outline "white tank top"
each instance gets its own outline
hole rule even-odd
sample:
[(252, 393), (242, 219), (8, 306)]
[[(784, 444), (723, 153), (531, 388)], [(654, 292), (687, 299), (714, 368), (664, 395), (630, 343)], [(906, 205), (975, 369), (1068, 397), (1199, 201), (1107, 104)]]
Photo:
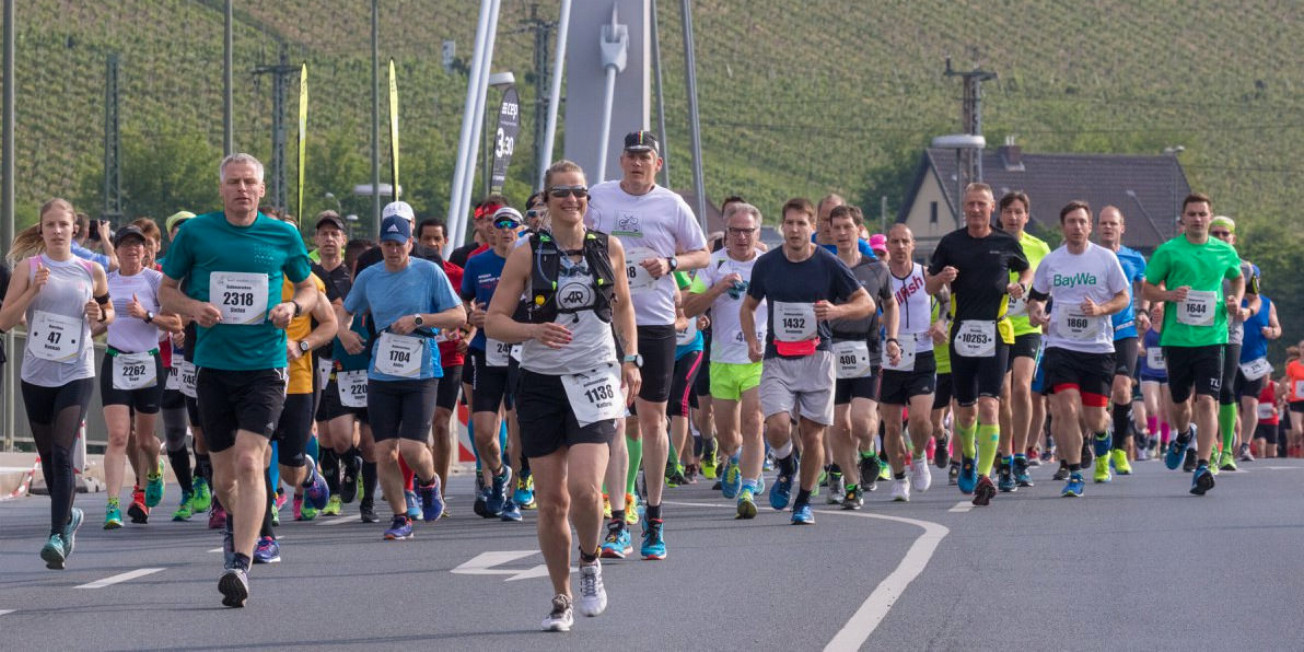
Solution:
[[(94, 377), (94, 354), (89, 321), (85, 317), (85, 304), (92, 299), (94, 287), (93, 263), (75, 256), (66, 261), (55, 261), (43, 254), (26, 261), (29, 282), (34, 278), (38, 261), (50, 270), (49, 280), (36, 295), (26, 312), (28, 334), (21, 371), (22, 381), (46, 387), (58, 387), (75, 380)], [(46, 358), (34, 354), (33, 349), (38, 346), (44, 347)], [(46, 357), (61, 357), (62, 361), (51, 360)]]
[(119, 351), (133, 353), (149, 351), (159, 347), (160, 335), (159, 329), (139, 318), (133, 317), (128, 313), (127, 307), (134, 295), (146, 310), (155, 314), (159, 313), (158, 290), (163, 274), (147, 267), (132, 276), (126, 276), (117, 271), (109, 273), (107, 279), (113, 307), (116, 314), (114, 322), (108, 326), (108, 345)]
[(929, 296), (926, 292), (924, 270), (920, 264), (915, 263), (907, 277), (899, 278), (891, 274), (891, 288), (898, 305), (899, 314), (898, 323), (898, 339), (914, 335), (916, 352), (931, 351), (933, 347), (932, 338), (925, 335), (930, 327), (931, 308)]
[(594, 276), (585, 263), (573, 263), (568, 256), (562, 256), (556, 294), (556, 300), (560, 308), (573, 312), (559, 312), (553, 321), (567, 327), (572, 335), (571, 343), (559, 349), (553, 349), (535, 339), (528, 340), (523, 343), (521, 357), (521, 368), (540, 374), (557, 375), (587, 372), (603, 364), (617, 362), (612, 325), (601, 320), (592, 309), (596, 302), (597, 292)]

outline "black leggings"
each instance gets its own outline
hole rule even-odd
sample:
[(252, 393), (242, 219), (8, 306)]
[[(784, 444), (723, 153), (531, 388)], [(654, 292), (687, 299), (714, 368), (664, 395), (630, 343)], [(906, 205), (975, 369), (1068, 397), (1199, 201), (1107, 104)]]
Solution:
[(76, 486), (74, 467), (74, 447), (81, 424), (85, 417), (94, 388), (94, 378), (84, 378), (56, 387), (45, 387), (22, 381), (21, 386), (24, 403), (40, 459), (43, 476), (51, 498), (51, 534), (60, 533), (70, 521)]

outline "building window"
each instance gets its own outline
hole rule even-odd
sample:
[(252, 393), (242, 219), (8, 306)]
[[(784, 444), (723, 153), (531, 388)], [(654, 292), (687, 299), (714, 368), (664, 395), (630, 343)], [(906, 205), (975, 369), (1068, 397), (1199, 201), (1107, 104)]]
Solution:
[(930, 224), (934, 224), (938, 223), (938, 202), (934, 201), (930, 203)]

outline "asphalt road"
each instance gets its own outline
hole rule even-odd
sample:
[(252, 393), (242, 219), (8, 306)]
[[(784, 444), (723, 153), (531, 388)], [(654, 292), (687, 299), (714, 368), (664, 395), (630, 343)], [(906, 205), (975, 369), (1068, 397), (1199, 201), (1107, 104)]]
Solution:
[[(578, 618), (569, 635), (536, 631), (551, 599), (529, 512), (523, 525), (484, 520), (470, 514), (469, 478), (454, 479), (453, 518), (419, 526), (414, 541), (383, 542), (383, 524), (361, 525), (351, 505), (344, 516), (280, 526), (284, 562), (253, 569), (249, 607), (238, 610), (223, 608), (215, 584), (221, 568), (220, 536), (200, 523), (159, 522), (103, 532), (103, 495), (78, 496), (88, 516), (67, 571), (47, 571), (37, 555), (46, 531), (48, 501), (41, 496), (0, 503), (0, 650), (51, 650), (400, 648), (573, 650), (808, 649), (944, 650), (1008, 648), (1038, 650), (1304, 650), (1304, 557), (1297, 553), (1304, 540), (1304, 460), (1276, 460), (1242, 464), (1244, 471), (1219, 475), (1218, 486), (1203, 499), (1187, 495), (1188, 477), (1154, 462), (1136, 464), (1136, 475), (1089, 487), (1083, 499), (1061, 499), (1049, 468), (1033, 469), (1039, 486), (996, 498), (990, 507), (975, 508), (934, 468), (934, 488), (906, 503), (889, 503), (886, 486), (869, 495), (863, 512), (843, 512), (820, 504), (815, 527), (796, 527), (764, 505), (757, 520), (734, 522), (732, 505), (702, 483), (668, 491), (666, 510), (669, 557), (666, 561), (608, 561), (604, 568), (611, 606), (601, 618)], [(128, 575), (128, 579), (95, 588), (86, 585)]]

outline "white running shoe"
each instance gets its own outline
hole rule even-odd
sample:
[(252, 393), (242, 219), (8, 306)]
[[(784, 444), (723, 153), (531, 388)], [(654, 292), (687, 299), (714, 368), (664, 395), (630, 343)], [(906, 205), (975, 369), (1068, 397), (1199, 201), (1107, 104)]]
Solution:
[(542, 621), (542, 631), (569, 632), (573, 624), (573, 616), (571, 600), (569, 596), (558, 594), (552, 600), (552, 609), (548, 616)]
[(578, 604), (578, 610), (580, 614), (589, 617), (597, 616), (604, 612), (607, 605), (607, 595), (603, 584), (601, 561), (589, 565), (580, 566), (580, 596)]
[(931, 486), (931, 473), (926, 459), (920, 458), (911, 463), (909, 477), (910, 481), (910, 485), (920, 492), (926, 492)]
[(894, 502), (909, 502), (910, 498), (910, 481), (908, 477), (903, 479), (894, 480), (891, 493), (891, 497)]

